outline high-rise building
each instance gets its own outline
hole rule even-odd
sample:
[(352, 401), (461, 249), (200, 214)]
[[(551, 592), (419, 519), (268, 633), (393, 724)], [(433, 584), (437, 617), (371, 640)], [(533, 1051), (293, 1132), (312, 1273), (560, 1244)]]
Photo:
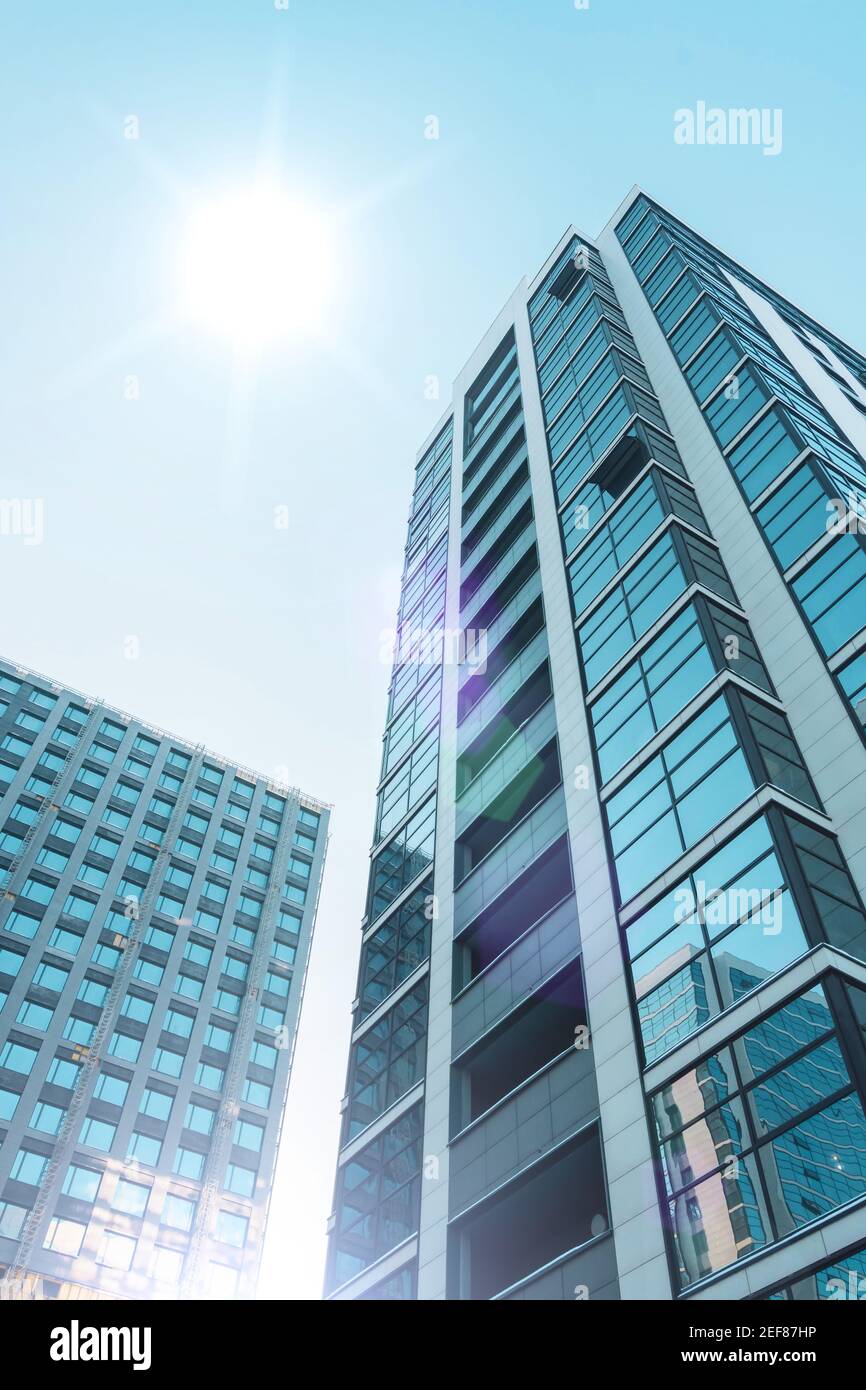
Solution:
[(252, 1297), (255, 1288), (327, 839), (327, 806), (42, 676), (2, 660), (0, 674), (0, 1296), (57, 1298)]
[(861, 1297), (866, 1293), (866, 453), (866, 358), (636, 189), (594, 241), (570, 228), (533, 281), (521, 283), (468, 362), (417, 466), (387, 722), (330, 1239), (326, 1294), (339, 1299), (709, 1299)]

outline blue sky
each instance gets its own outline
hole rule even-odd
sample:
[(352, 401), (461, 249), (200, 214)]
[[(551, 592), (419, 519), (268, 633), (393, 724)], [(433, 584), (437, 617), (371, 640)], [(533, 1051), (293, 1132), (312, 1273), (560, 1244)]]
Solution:
[[(264, 771), (286, 764), (296, 782), (337, 807), (266, 1256), (263, 1293), (315, 1298), (319, 1293), (388, 673), (379, 662), (380, 632), (393, 624), (414, 452), (444, 409), (450, 382), (523, 273), (533, 274), (571, 221), (592, 236), (636, 182), (856, 345), (862, 346), (863, 98), (864, 11), (848, 4), (737, 0), (701, 7), (692, 0), (591, 0), (588, 12), (568, 0), (296, 0), (283, 12), (269, 0), (152, 0), (146, 5), (92, 0), (86, 5), (6, 6), (0, 27), (0, 83), (3, 129), (0, 277), (7, 325), (0, 364), (4, 427), (2, 496), (45, 499), (45, 540), (39, 547), (1, 536), (2, 652)], [(226, 342), (177, 321), (176, 251), (187, 210), (216, 191), (245, 185), (263, 162), (279, 166), (287, 188), (327, 210), (338, 247), (339, 281), (324, 334), (268, 352), (243, 393)], [(697, 103), (783, 109), (783, 152), (775, 159), (752, 147), (683, 147), (673, 142), (674, 111)], [(442, 378), (442, 401), (425, 398), (425, 378)], [(289, 528), (274, 530), (274, 506), (288, 506)], [(439, 140), (423, 139), (427, 116), (439, 118)], [(128, 116), (139, 117), (140, 139), (123, 139)], [(128, 636), (139, 639), (138, 660), (123, 656)], [(127, 377), (138, 378), (139, 399), (124, 398)]]

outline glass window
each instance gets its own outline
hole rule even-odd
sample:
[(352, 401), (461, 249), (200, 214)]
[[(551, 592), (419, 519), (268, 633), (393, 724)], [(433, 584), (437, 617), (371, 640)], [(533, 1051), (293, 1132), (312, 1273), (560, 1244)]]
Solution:
[(435, 827), (436, 802), (434, 797), (410, 818), (409, 822), (379, 852), (373, 862), (370, 889), (371, 920), (379, 917), (409, 883), (414, 878), (430, 868), (432, 862)]
[(605, 815), (609, 827), (621, 900), (629, 900), (752, 794), (754, 782), (732, 724), (725, 699), (719, 697), (605, 802)]
[(142, 1217), (147, 1206), (151, 1190), (149, 1186), (120, 1178), (117, 1184), (111, 1205), (116, 1210), (124, 1212), (135, 1217)]
[(199, 1152), (182, 1147), (177, 1148), (173, 1170), (177, 1175), (196, 1180), (200, 1179), (204, 1170), (204, 1155)]
[(143, 1092), (139, 1109), (141, 1113), (162, 1121), (167, 1121), (170, 1116), (174, 1095), (152, 1087), (146, 1087)]
[(233, 1143), (256, 1152), (260, 1152), (264, 1136), (264, 1127), (260, 1122), (239, 1117), (236, 1122)]
[(121, 1107), (124, 1104), (128, 1093), (130, 1083), (128, 1079), (105, 1072), (101, 1072), (94, 1090), (94, 1096), (99, 1099)]
[(239, 1196), (252, 1197), (255, 1188), (256, 1178), (256, 1171), (234, 1163), (228, 1163), (226, 1171), (225, 1190)]
[(75, 1164), (70, 1164), (65, 1175), (61, 1191), (66, 1195), (92, 1204), (96, 1200), (102, 1177), (101, 1172)]
[(243, 1247), (246, 1242), (249, 1223), (248, 1217), (221, 1209), (217, 1216), (215, 1235), (217, 1241), (239, 1248)]
[(110, 1151), (116, 1132), (117, 1126), (88, 1115), (83, 1122), (80, 1135), (80, 1142), (90, 1147), (106, 1153)]
[(168, 1193), (165, 1198), (160, 1219), (162, 1224), (186, 1232), (191, 1231), (195, 1217), (196, 1201)]
[(846, 533), (832, 542), (791, 584), (826, 655), (831, 656), (863, 629), (866, 612), (866, 553), (859, 537)]
[(131, 1267), (135, 1252), (137, 1243), (135, 1239), (117, 1232), (106, 1230), (103, 1235), (98, 1255), (98, 1263), (120, 1270), (128, 1271)]
[(13, 1163), (10, 1176), (14, 1180), (34, 1186), (39, 1186), (48, 1165), (48, 1156), (23, 1148), (18, 1151)]
[(420, 982), (357, 1040), (351, 1049), (349, 1073), (349, 1101), (345, 1124), (347, 1138), (353, 1138), (411, 1088), (422, 1077), (426, 1049), (427, 979)]
[(728, 1007), (810, 949), (767, 819), (759, 818), (696, 868), (684, 880), (628, 925), (626, 937), (646, 1061), (651, 1063), (682, 1041), (721, 1010)]
[(652, 1101), (658, 1147), (669, 1197), (671, 1235), (682, 1289), (790, 1233), (866, 1192), (866, 1118), (834, 1033), (835, 1020), (823, 988), (818, 986), (768, 1015), (721, 1053), (705, 1058), (655, 1094)]
[(418, 1229), (423, 1131), (422, 1106), (415, 1106), (392, 1125), (372, 1143), (363, 1148), (339, 1170), (336, 1205), (338, 1214), (334, 1245), (332, 1286), (340, 1285), (360, 1272)]
[(866, 725), (866, 653), (862, 653), (838, 671), (838, 678), (855, 711), (861, 724)]
[(178, 1286), (182, 1275), (184, 1257), (183, 1252), (156, 1245), (153, 1252), (150, 1274), (155, 1281), (172, 1286)]
[(162, 1146), (162, 1141), (139, 1131), (133, 1130), (127, 1157), (134, 1159), (138, 1162), (150, 1166), (156, 1166), (159, 1162)]
[(190, 1101), (187, 1106), (183, 1127), (208, 1136), (212, 1131), (216, 1113), (212, 1108)]
[(87, 1227), (82, 1223), (63, 1218), (53, 1217), (49, 1223), (48, 1229), (43, 1247), (59, 1254), (75, 1257), (79, 1255)]

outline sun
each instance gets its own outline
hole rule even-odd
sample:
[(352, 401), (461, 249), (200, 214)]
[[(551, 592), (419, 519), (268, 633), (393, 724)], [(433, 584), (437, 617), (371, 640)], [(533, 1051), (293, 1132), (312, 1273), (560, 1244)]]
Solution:
[(319, 210), (276, 184), (260, 184), (224, 193), (194, 208), (185, 227), (180, 258), (181, 293), (186, 314), (195, 322), (231, 340), (238, 348), (255, 351), (281, 340), (321, 332), (334, 284), (334, 257), (332, 237), (327, 219)]

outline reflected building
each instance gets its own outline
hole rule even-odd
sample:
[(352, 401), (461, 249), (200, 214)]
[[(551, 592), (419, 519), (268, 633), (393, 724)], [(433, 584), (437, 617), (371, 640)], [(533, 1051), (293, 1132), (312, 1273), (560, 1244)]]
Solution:
[[(522, 281), (456, 379), (450, 405), (417, 456), (397, 630), (464, 634), (437, 662), (414, 660), (410, 641), (399, 647), (389, 695), (327, 1271), (326, 1296), (339, 1299), (544, 1299), (826, 1297), (860, 1264), (866, 1240), (864, 996), (866, 985), (866, 537), (866, 358), (644, 194), (635, 189), (596, 239), (569, 229), (532, 281)], [(820, 1228), (829, 1263), (815, 1270), (809, 1235)]]

